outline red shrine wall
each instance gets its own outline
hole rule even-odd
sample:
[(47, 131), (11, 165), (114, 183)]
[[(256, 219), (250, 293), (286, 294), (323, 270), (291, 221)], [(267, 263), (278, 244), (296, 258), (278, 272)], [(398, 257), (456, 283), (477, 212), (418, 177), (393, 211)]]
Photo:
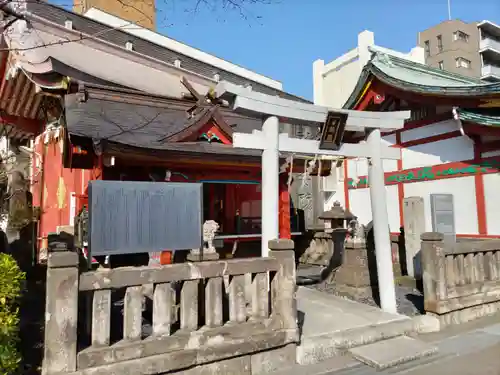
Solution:
[[(480, 127), (481, 133), (471, 137), (462, 135), (457, 121), (447, 118), (439, 116), (407, 124), (403, 130), (384, 134), (383, 141), (387, 146), (401, 148), (402, 159), (397, 161), (384, 160), (388, 210), (391, 232), (397, 233), (404, 224), (403, 209), (403, 201), (405, 197), (418, 196), (424, 198), (426, 230), (432, 231), (430, 201), (430, 194), (454, 194), (455, 227), (458, 237), (500, 238), (500, 201), (498, 190), (500, 183), (500, 135), (495, 128)], [(371, 214), (366, 161), (349, 160), (344, 166), (344, 185), (333, 199), (340, 200), (365, 224), (371, 220)], [(478, 125), (463, 124), (465, 128)]]
[(38, 136), (35, 140), (34, 152), (35, 152), (31, 191), (33, 195), (33, 205), (41, 208), (41, 216), (39, 224), (39, 232), (38, 237), (40, 248), (45, 248), (48, 234), (56, 231), (58, 226), (73, 224), (72, 223), (73, 218), (81, 207), (78, 207), (79, 197), (85, 194), (89, 179), (96, 179), (100, 176), (98, 171), (64, 168), (62, 159), (63, 145), (63, 139), (51, 139), (48, 144), (44, 144), (42, 136)]

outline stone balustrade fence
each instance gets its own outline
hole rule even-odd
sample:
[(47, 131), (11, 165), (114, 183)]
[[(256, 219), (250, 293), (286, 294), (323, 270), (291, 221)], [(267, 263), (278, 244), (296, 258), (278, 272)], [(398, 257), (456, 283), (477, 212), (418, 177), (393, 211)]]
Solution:
[(445, 244), (441, 233), (430, 232), (422, 234), (421, 241), (424, 298), (425, 312), (437, 316), (442, 326), (461, 323), (473, 320), (483, 316), (490, 315), (500, 310), (500, 240), (487, 240), (460, 242), (452, 244)]
[[(170, 373), (182, 373), (187, 369), (193, 374), (204, 373), (203, 365), (210, 367), (214, 373), (256, 374), (272, 370), (272, 354), (288, 347), (295, 360), (295, 344), (298, 340), (297, 317), (295, 298), (295, 264), (292, 240), (276, 240), (269, 243), (271, 257), (174, 264), (157, 267), (129, 267), (82, 272), (79, 268), (79, 256), (63, 243), (52, 241), (49, 248), (47, 278), (45, 341), (43, 371), (44, 375), (114, 375), (138, 375)], [(152, 333), (145, 335), (143, 321), (144, 299), (152, 298)], [(121, 319), (112, 319), (116, 301), (116, 294), (120, 289), (124, 294)], [(120, 338), (114, 342), (112, 331), (120, 323)], [(89, 337), (86, 345), (82, 339), (87, 331)]]

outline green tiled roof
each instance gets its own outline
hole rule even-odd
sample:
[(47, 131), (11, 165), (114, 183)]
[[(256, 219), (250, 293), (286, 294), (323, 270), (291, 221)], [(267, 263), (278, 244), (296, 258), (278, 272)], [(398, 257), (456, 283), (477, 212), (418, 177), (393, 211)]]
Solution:
[(500, 127), (500, 108), (493, 108), (491, 109), (457, 109), (458, 118), (463, 121), (470, 122), (481, 125), (489, 126)]
[(458, 87), (484, 85), (485, 83), (478, 79), (473, 78), (430, 67), (425, 65), (408, 60), (400, 58), (387, 54), (376, 53), (371, 61), (373, 66), (392, 78), (400, 81), (418, 85), (449, 87)]
[(433, 94), (443, 96), (491, 96), (496, 94), (500, 94), (500, 82), (491, 83), (434, 68), (428, 66), (380, 52), (374, 52), (371, 61), (364, 67), (357, 84), (354, 90), (344, 106), (344, 108), (352, 108), (355, 104), (361, 92), (362, 92), (371, 76), (375, 76), (379, 80), (387, 85), (411, 92), (426, 94)]

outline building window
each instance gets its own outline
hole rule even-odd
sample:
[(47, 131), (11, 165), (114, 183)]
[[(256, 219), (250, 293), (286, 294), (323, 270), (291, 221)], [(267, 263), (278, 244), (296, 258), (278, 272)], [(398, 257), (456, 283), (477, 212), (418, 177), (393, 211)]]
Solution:
[(430, 56), (430, 43), (429, 41), (425, 41), (424, 45), (425, 47), (424, 46), (425, 50), (425, 54), (427, 58), (428, 57)]
[(461, 31), (457, 31), (453, 33), (453, 37), (455, 41), (461, 40), (460, 41), (468, 42), (469, 40), (469, 35)]
[(444, 51), (443, 50), (442, 36), (438, 34), (437, 38), (438, 51), (440, 52)]
[(439, 61), (438, 64), (439, 69), (444, 70), (444, 61)]
[(458, 57), (457, 59), (456, 57), (456, 67), (459, 68), (463, 68), (470, 69), (471, 67), (471, 61), (466, 59), (462, 57)]

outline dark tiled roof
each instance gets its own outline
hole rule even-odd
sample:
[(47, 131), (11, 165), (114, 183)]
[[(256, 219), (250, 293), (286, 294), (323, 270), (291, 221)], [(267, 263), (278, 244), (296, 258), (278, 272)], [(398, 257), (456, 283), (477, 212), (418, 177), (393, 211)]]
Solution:
[(217, 143), (197, 142), (166, 143), (162, 149), (149, 149), (111, 142), (106, 145), (106, 152), (112, 154), (128, 156), (132, 154), (137, 155), (142, 155), (148, 158), (161, 158), (172, 157), (172, 153), (180, 157), (184, 156), (188, 157), (195, 156), (199, 158), (203, 158), (209, 156), (211, 160), (216, 159), (237, 159), (241, 161), (244, 159), (255, 159), (260, 160), (261, 151), (241, 148), (235, 148), (231, 146)]
[[(164, 150), (180, 150), (186, 147), (194, 147), (201, 152), (207, 152), (203, 146), (191, 146), (182, 142), (176, 146), (163, 140), (185, 129), (190, 123), (186, 111), (195, 103), (185, 100), (156, 97), (132, 90), (121, 90), (87, 85), (79, 93), (66, 95), (65, 100), (66, 126), (71, 135), (100, 140), (141, 148)], [(235, 131), (248, 133), (261, 127), (261, 120), (240, 115), (222, 108), (220, 111), (225, 120)], [(222, 152), (233, 154), (238, 153), (231, 146)]]
[(219, 74), (221, 80), (225, 80), (238, 85), (251, 85), (253, 90), (270, 95), (276, 95), (288, 99), (297, 101), (311, 103), (308, 100), (264, 85), (245, 78), (182, 54), (144, 39), (131, 34), (119, 29), (112, 29), (106, 25), (83, 16), (53, 5), (42, 2), (28, 2), (27, 7), (29, 12), (56, 24), (64, 25), (66, 20), (71, 20), (73, 25), (74, 29), (88, 35), (96, 35), (96, 39), (100, 39), (119, 46), (124, 47), (127, 42), (132, 42), (134, 46), (134, 51), (139, 53), (173, 65), (176, 60), (181, 60), (183, 69), (208, 77), (212, 78), (215, 74)]

